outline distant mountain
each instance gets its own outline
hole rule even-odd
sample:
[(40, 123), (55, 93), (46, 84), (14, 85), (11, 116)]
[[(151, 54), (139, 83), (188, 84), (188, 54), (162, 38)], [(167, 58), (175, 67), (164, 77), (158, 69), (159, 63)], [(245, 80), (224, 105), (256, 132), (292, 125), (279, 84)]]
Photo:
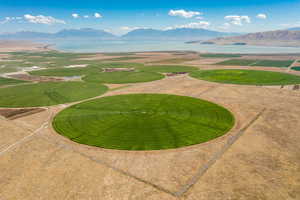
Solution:
[(91, 38), (91, 37), (95, 38), (104, 39), (117, 39), (115, 38), (117, 37), (112, 34), (102, 30), (98, 30), (89, 28), (86, 28), (82, 29), (65, 29), (56, 33), (46, 33), (38, 32), (24, 31), (13, 33), (6, 33), (0, 34), (0, 39), (9, 39), (34, 40), (47, 39), (68, 38)]
[(139, 39), (148, 40), (166, 40), (164, 39), (173, 40), (205, 40), (217, 37), (221, 37), (239, 35), (236, 33), (227, 33), (215, 31), (204, 29), (182, 28), (179, 28), (177, 29), (166, 30), (144, 29), (137, 29), (130, 32), (122, 36), (123, 39), (132, 40), (141, 40)]
[(88, 39), (92, 38), (102, 40), (163, 40), (180, 40), (184, 41), (197, 40), (206, 40), (218, 37), (223, 37), (241, 35), (236, 33), (228, 33), (215, 31), (204, 29), (181, 28), (169, 30), (142, 29), (134, 30), (120, 37), (114, 35), (110, 33), (103, 30), (98, 30), (90, 28), (83, 28), (81, 29), (65, 29), (60, 31), (56, 33), (47, 33), (39, 32), (25, 31), (13, 33), (6, 33), (0, 34), (0, 39), (9, 39), (13, 40), (17, 39), (22, 40), (37, 40), (60, 39), (73, 38)]
[(56, 36), (54, 37), (61, 38), (78, 37), (93, 37), (110, 38), (112, 39), (117, 37), (114, 35), (103, 30), (99, 30), (88, 28), (84, 28), (82, 29), (65, 29), (54, 34)]
[(22, 32), (10, 33), (4, 33), (0, 34), (0, 39), (13, 39), (11, 40), (20, 39), (36, 39), (47, 38), (51, 38), (55, 35), (54, 34), (48, 33), (37, 32), (27, 31), (20, 31)]
[(232, 37), (228, 37), (226, 38), (222, 37), (206, 41), (204, 42), (207, 43), (215, 44), (228, 45), (232, 44), (237, 45), (254, 45), (275, 46), (300, 46), (300, 31), (283, 30), (279, 30), (277, 31), (272, 31), (264, 32), (252, 33), (244, 35)]
[(291, 28), (287, 29), (287, 30), (292, 31), (300, 31), (300, 27), (295, 27)]

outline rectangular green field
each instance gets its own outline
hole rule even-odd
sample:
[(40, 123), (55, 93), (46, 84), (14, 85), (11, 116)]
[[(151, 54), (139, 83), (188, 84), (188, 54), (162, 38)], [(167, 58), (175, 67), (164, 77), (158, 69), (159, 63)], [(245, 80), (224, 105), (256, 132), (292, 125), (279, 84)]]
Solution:
[(233, 60), (222, 61), (224, 62), (215, 63), (218, 65), (226, 65), (243, 66), (257, 66), (274, 67), (279, 67), (286, 68), (290, 66), (294, 61), (295, 60), (253, 60), (235, 59), (231, 59)]

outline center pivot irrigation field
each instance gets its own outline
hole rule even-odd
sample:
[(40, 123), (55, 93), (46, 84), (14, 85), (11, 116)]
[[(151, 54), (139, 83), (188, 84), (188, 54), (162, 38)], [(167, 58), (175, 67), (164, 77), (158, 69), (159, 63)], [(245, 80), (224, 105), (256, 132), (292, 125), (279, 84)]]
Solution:
[(107, 87), (102, 85), (90, 83), (78, 82), (46, 82), (42, 83), (23, 85), (13, 87), (3, 88), (0, 89), (0, 107), (28, 107), (47, 106), (73, 102), (86, 99), (97, 96), (99, 96), (107, 91)]
[(253, 85), (279, 85), (300, 84), (300, 76), (284, 73), (274, 72), (268, 71), (246, 70), (228, 69), (223, 70), (206, 70), (196, 71), (189, 74), (195, 78), (210, 81), (222, 83), (236, 84)]
[(132, 150), (149, 150), (170, 149), (202, 143), (213, 139), (222, 136), (232, 128), (234, 124), (234, 117), (229, 111), (222, 107), (213, 103), (206, 101), (189, 97), (160, 94), (132, 94), (128, 95), (121, 95), (102, 98), (78, 104), (65, 109), (56, 116), (53, 122), (53, 126), (56, 131), (76, 142), (93, 146), (101, 147), (109, 149)]

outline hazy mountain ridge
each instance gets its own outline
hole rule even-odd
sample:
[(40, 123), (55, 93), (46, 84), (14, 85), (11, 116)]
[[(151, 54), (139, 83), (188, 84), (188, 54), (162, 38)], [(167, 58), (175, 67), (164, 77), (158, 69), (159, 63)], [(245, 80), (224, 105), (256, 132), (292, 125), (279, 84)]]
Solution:
[(204, 42), (207, 43), (225, 45), (235, 44), (238, 45), (255, 45), (276, 46), (300, 46), (300, 31), (295, 30), (296, 28), (292, 29), (294, 30), (285, 30), (269, 31), (265, 32), (251, 33), (239, 36), (231, 37), (226, 37), (228, 38), (221, 37), (214, 39), (206, 41)]
[(13, 33), (4, 33), (0, 34), (0, 39), (26, 39), (30, 40), (41, 39), (71, 38), (95, 38), (105, 40), (125, 39), (126, 40), (140, 40), (138, 39), (147, 40), (166, 40), (164, 39), (173, 40), (204, 40), (211, 39), (217, 37), (223, 37), (228, 36), (239, 35), (236, 33), (228, 33), (220, 32), (204, 29), (181, 28), (169, 30), (143, 29), (138, 29), (131, 31), (126, 34), (122, 36), (117, 36), (103, 30), (99, 30), (90, 28), (84, 28), (80, 29), (65, 29), (60, 31), (56, 33), (48, 33), (28, 31), (24, 31)]
[(92, 38), (107, 39), (115, 39), (118, 37), (116, 36), (103, 30), (99, 30), (88, 28), (84, 28), (80, 29), (64, 29), (58, 32), (54, 33), (32, 32), (34, 31), (24, 31), (13, 33), (6, 33), (0, 34), (0, 39), (46, 39), (65, 38), (74, 38), (78, 37), (85, 38), (89, 38), (94, 37)]
[(182, 28), (181, 28), (177, 28), (179, 29), (164, 30), (148, 29), (140, 29), (134, 30), (122, 36), (123, 39), (132, 39), (136, 40), (143, 39), (153, 39), (151, 40), (160, 39), (168, 39), (195, 40), (204, 40), (217, 37), (221, 37), (239, 35), (236, 33), (229, 33), (221, 32), (205, 29)]

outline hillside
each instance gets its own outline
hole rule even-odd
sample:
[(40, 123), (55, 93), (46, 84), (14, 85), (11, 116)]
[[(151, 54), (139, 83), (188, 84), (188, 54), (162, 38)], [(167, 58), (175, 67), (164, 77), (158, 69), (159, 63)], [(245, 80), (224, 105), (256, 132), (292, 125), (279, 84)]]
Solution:
[(276, 46), (300, 46), (300, 31), (280, 30), (276, 31), (272, 31), (264, 32), (252, 33), (244, 35), (232, 37), (228, 37), (226, 38), (222, 37), (206, 41), (204, 43), (216, 44), (225, 45), (233, 45), (231, 44), (239, 45), (255, 45)]
[(107, 39), (115, 39), (116, 37), (114, 35), (103, 30), (99, 30), (88, 28), (85, 28), (81, 29), (65, 29), (60, 31), (56, 33), (46, 33), (40, 32), (24, 31), (13, 33), (6, 33), (0, 34), (0, 39), (22, 40), (32, 40), (47, 39), (68, 38), (79, 38), (77, 37), (84, 38), (89, 38), (94, 37), (92, 38)]
[(134, 30), (122, 36), (123, 39), (134, 40), (162, 40), (166, 39), (173, 40), (205, 40), (217, 37), (221, 37), (237, 35), (236, 33), (228, 33), (220, 32), (204, 29), (183, 28), (180, 28), (176, 29), (166, 30), (144, 29), (140, 29)]

